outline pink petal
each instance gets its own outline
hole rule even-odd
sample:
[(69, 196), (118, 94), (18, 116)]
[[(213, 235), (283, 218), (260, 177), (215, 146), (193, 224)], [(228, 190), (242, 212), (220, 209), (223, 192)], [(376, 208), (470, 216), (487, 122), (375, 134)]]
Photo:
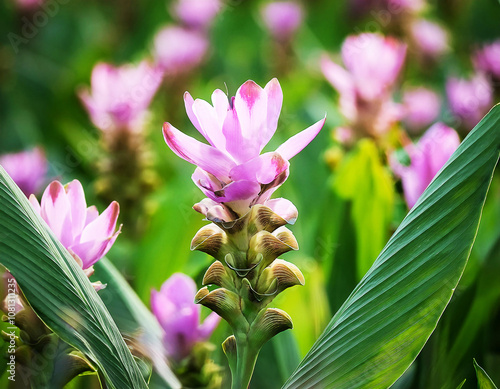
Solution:
[(265, 202), (264, 204), (273, 210), (273, 211), (284, 219), (290, 224), (294, 224), (297, 218), (298, 214), (297, 208), (295, 206), (292, 202), (286, 199), (282, 198), (278, 198), (276, 199), (272, 199)]
[(337, 91), (341, 94), (349, 94), (354, 93), (354, 84), (352, 79), (350, 73), (340, 66), (331, 60), (327, 55), (323, 55), (321, 59), (321, 69), (325, 77)]
[(193, 111), (193, 108), (194, 100), (190, 94), (188, 93), (190, 92), (185, 92), (184, 96), (184, 100), (186, 112), (190, 120), (195, 128), (205, 137), (205, 135), (202, 130), (197, 118)]
[(234, 162), (222, 152), (215, 148), (202, 143), (191, 137), (184, 134), (168, 123), (164, 123), (163, 132), (166, 143), (172, 150), (178, 156), (212, 174), (222, 179), (227, 177), (231, 168), (235, 166)]
[(177, 308), (168, 298), (169, 297), (162, 293), (155, 290), (151, 290), (151, 310), (155, 316), (162, 327), (164, 328), (168, 326), (168, 323), (171, 319), (176, 314)]
[(99, 215), (97, 208), (93, 205), (87, 208), (86, 214), (85, 225), (87, 225), (89, 224), (96, 219)]
[(278, 148), (276, 152), (280, 154), (284, 159), (288, 160), (292, 158), (310, 143), (316, 136), (324, 125), (326, 119), (326, 115), (325, 117), (308, 128), (290, 138), (280, 146)]
[(78, 180), (74, 180), (66, 185), (66, 191), (69, 201), (71, 205), (71, 212), (72, 234), (75, 237), (79, 235), (83, 229), (85, 225), (87, 211), (87, 207), (84, 193), (83, 188), (81, 184)]
[(258, 85), (250, 79), (240, 86), (235, 96), (234, 105), (240, 124), (241, 134), (245, 141), (244, 145), (260, 151), (265, 144), (265, 130), (267, 123), (267, 93)]
[(203, 341), (208, 340), (208, 339), (219, 323), (221, 319), (221, 317), (214, 312), (210, 313), (212, 314), (209, 314), (202, 324), (198, 327), (198, 339), (199, 341)]
[(200, 99), (196, 99), (192, 107), (194, 113), (200, 124), (202, 134), (209, 142), (214, 147), (221, 151), (225, 151), (225, 139), (222, 132), (223, 118), (220, 122), (216, 109), (207, 102)]
[(114, 235), (106, 239), (100, 240), (95, 240), (77, 243), (69, 247), (82, 261), (82, 268), (83, 270), (87, 269), (92, 266), (100, 259), (105, 256), (112, 246), (116, 240), (121, 230), (118, 230)]
[(288, 161), (283, 158), (278, 152), (268, 152), (257, 157), (243, 164), (237, 166), (230, 171), (230, 176), (233, 181), (246, 180), (257, 182), (261, 184), (269, 184), (280, 174), (288, 169), (289, 165)]
[(228, 111), (230, 108), (228, 97), (224, 92), (217, 88), (213, 93), (211, 97), (212, 103), (215, 109), (219, 123), (219, 128), (221, 129)]
[(234, 216), (228, 208), (224, 204), (220, 204), (208, 198), (206, 198), (201, 201), (193, 206), (194, 210), (206, 216), (207, 220), (217, 222), (221, 222), (223, 221), (228, 222), (234, 220)]
[(115, 201), (113, 201), (102, 214), (90, 223), (86, 225), (81, 235), (80, 240), (81, 243), (96, 241), (102, 241), (107, 238), (111, 237), (115, 232), (116, 224), (119, 213), (119, 204)]
[(262, 138), (260, 148), (260, 152), (272, 137), (277, 129), (278, 121), (280, 114), (282, 106), (283, 99), (283, 95), (281, 87), (277, 79), (273, 78), (272, 80), (268, 82), (264, 89), (267, 94), (267, 126), (262, 134)]
[(258, 182), (245, 180), (238, 181), (232, 182), (219, 191), (211, 193), (207, 191), (206, 196), (217, 202), (226, 203), (237, 201), (253, 199), (258, 195), (261, 190), (261, 186)]
[(71, 236), (71, 218), (70, 214), (71, 210), (71, 206), (63, 185), (57, 181), (53, 181), (46, 189), (43, 194), (41, 202), (41, 215), (52, 231), (65, 247), (67, 247), (72, 243)]
[(29, 197), (29, 201), (33, 207), (36, 213), (40, 215), (41, 214), (41, 210), (40, 205), (35, 195), (31, 194)]
[(237, 163), (243, 163), (259, 155), (259, 146), (254, 142), (249, 142), (243, 135), (241, 130), (240, 123), (236, 109), (228, 110), (225, 120), (223, 124), (222, 131), (226, 141), (225, 149)]
[(168, 280), (164, 282), (161, 288), (161, 293), (169, 299), (175, 306), (180, 307), (184, 305), (194, 305), (194, 298), (196, 294), (197, 290), (195, 282), (188, 276), (182, 273), (174, 273)]

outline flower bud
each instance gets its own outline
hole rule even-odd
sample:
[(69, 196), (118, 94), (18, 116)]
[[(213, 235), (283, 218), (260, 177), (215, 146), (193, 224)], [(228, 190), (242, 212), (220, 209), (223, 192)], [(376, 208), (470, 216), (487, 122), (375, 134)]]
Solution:
[(215, 224), (212, 223), (201, 228), (196, 234), (191, 243), (191, 250), (198, 250), (206, 253), (216, 258), (218, 258), (219, 253), (221, 249), (227, 242), (227, 237), (224, 231)]
[(233, 289), (234, 287), (233, 282), (230, 275), (224, 266), (221, 262), (217, 260), (208, 268), (204, 276), (202, 283), (204, 285), (211, 285), (211, 284), (226, 288), (227, 289)]
[(208, 288), (204, 287), (198, 291), (195, 297), (195, 303), (203, 305), (215, 312), (220, 316), (225, 319), (232, 328), (237, 328), (239, 329), (247, 327), (248, 325), (241, 311), (239, 298), (237, 294), (224, 288), (220, 288), (210, 292)]
[(237, 347), (236, 340), (234, 336), (235, 335), (231, 335), (222, 343), (222, 347), (224, 352), (227, 357), (231, 370), (232, 372), (236, 366), (237, 360)]
[(260, 293), (265, 292), (269, 293), (270, 287), (274, 286), (275, 282), (277, 282), (276, 289), (277, 289), (276, 294), (280, 293), (287, 288), (297, 285), (304, 285), (305, 281), (304, 277), (298, 267), (291, 263), (277, 258), (270, 266), (264, 269), (258, 281), (256, 288)]
[(272, 233), (265, 231), (261, 231), (253, 236), (250, 241), (249, 246), (248, 258), (250, 263), (254, 263), (256, 256), (261, 255), (263, 256), (263, 260), (262, 264), (264, 267), (269, 265), (277, 256), (292, 250), (298, 250), (298, 244), (292, 232), (285, 227), (280, 227)]
[(253, 347), (260, 348), (269, 340), (274, 336), (285, 330), (293, 328), (293, 324), (289, 315), (282, 310), (275, 308), (270, 308), (261, 310), (252, 324), (248, 335), (248, 339), (251, 339), (253, 343)]

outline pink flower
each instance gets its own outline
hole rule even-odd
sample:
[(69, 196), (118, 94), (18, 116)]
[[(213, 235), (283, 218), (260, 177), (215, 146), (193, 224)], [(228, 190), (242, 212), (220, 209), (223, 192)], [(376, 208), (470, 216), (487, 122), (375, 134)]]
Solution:
[(35, 148), (31, 150), (0, 156), (0, 163), (10, 176), (23, 192), (27, 196), (34, 193), (38, 193), (42, 186), (47, 172), (48, 164), (44, 152), (39, 148)]
[(154, 42), (155, 59), (160, 68), (168, 74), (187, 73), (200, 64), (204, 58), (208, 49), (209, 44), (205, 35), (198, 31), (175, 26), (167, 26), (160, 31), (156, 36)]
[(427, 57), (432, 58), (438, 57), (447, 52), (449, 49), (448, 39), (449, 40), (447, 31), (443, 29), (443, 27), (436, 23), (423, 19), (421, 19), (414, 22), (411, 26), (411, 32), (412, 38), (418, 50)]
[(172, 12), (182, 23), (188, 27), (198, 29), (207, 29), (221, 9), (222, 5), (220, 0), (178, 0), (173, 4)]
[[(229, 101), (225, 93), (220, 90), (215, 90), (212, 95), (212, 105), (201, 99), (194, 100), (187, 91), (184, 98), (187, 113), (192, 123), (211, 145), (202, 143), (184, 134), (166, 122), (163, 127), (163, 132), (166, 143), (180, 157), (197, 166), (192, 178), (195, 183), (209, 199), (194, 208), (209, 218), (233, 219), (246, 213), (253, 204), (265, 204), (276, 210), (289, 210), (291, 202), (282, 199), (269, 200), (270, 195), (288, 178), (289, 160), (304, 148), (317, 134), (326, 120), (321, 120), (288, 140), (273, 152), (260, 153), (276, 131), (283, 98), (282, 90), (277, 79), (273, 79), (263, 88), (249, 80), (243, 84)], [(221, 211), (220, 203), (224, 205), (224, 212), (218, 212), (218, 216), (213, 216), (212, 209)]]
[(490, 109), (493, 103), (493, 89), (488, 79), (483, 74), (479, 73), (468, 79), (463, 79), (451, 78), (447, 80), (446, 88), (447, 96), (450, 108), (453, 114), (464, 121), (466, 127), (472, 129)]
[(303, 11), (301, 6), (297, 3), (293, 1), (276, 1), (264, 5), (261, 12), (264, 23), (269, 32), (276, 40), (285, 41), (289, 40), (302, 23), (303, 17)]
[(350, 125), (356, 134), (375, 136), (385, 133), (402, 115), (402, 107), (392, 101), (391, 96), (392, 88), (397, 79), (403, 63), (407, 47), (393, 38), (387, 37), (377, 34), (364, 33), (357, 36), (351, 36), (346, 39), (342, 47), (342, 57), (346, 70), (324, 55), (321, 61), (321, 66), (324, 76), (340, 94), (340, 109), (344, 116), (350, 121)]
[(151, 308), (158, 321), (164, 330), (164, 342), (165, 348), (169, 357), (178, 362), (188, 356), (196, 343), (206, 341), (217, 326), (221, 318), (215, 313), (211, 313), (200, 325), (200, 320), (201, 306), (194, 303), (194, 301), (197, 290), (195, 282), (189, 277), (180, 273), (176, 273), (163, 283), (160, 291), (153, 290), (151, 294)]
[(391, 161), (392, 168), (396, 175), (401, 176), (405, 198), (409, 208), (413, 207), (420, 196), (460, 144), (460, 140), (456, 131), (442, 123), (436, 123), (425, 133), (416, 145), (412, 144), (405, 148), (410, 158), (411, 162), (410, 166), (403, 166), (393, 158)]
[(45, 1), (46, 0), (15, 0), (17, 6), (22, 9), (27, 11), (34, 10), (40, 7)]
[(75, 258), (84, 271), (90, 268), (88, 276), (92, 271), (91, 267), (109, 251), (120, 232), (120, 228), (116, 232), (116, 224), (119, 212), (119, 206), (117, 202), (112, 202), (100, 216), (95, 206), (87, 207), (83, 188), (79, 181), (74, 180), (65, 186), (54, 180), (46, 189), (39, 204), (36, 197), (32, 195), (29, 199), (35, 210), (39, 214), (62, 244)]
[(92, 71), (91, 82), (91, 90), (81, 90), (78, 94), (89, 114), (91, 119), (95, 126), (103, 131), (107, 131), (111, 129), (125, 129), (137, 131), (141, 130), (148, 107), (162, 80), (162, 73), (147, 62), (143, 61), (136, 66), (128, 65), (117, 67), (104, 63), (97, 64)]
[(490, 44), (484, 46), (475, 52), (473, 58), (474, 65), (476, 69), (490, 75), (494, 78), (500, 80), (500, 39)]
[(415, 131), (431, 124), (439, 116), (441, 104), (440, 98), (437, 93), (429, 89), (421, 87), (405, 90), (403, 97), (403, 101), (405, 110), (405, 117), (404, 119), (405, 123), (409, 129)]

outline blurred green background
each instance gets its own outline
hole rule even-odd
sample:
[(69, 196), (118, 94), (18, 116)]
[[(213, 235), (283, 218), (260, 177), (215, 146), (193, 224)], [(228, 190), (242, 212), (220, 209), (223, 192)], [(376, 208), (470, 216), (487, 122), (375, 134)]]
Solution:
[[(230, 95), (248, 78), (263, 86), (273, 77), (278, 77), (284, 92), (284, 102), (277, 133), (265, 150), (273, 150), (282, 142), (327, 114), (327, 124), (315, 140), (292, 161), (290, 177), (276, 194), (292, 200), (299, 210), (299, 219), (292, 229), (300, 245), (300, 251), (287, 254), (285, 259), (295, 263), (305, 273), (306, 285), (283, 294), (273, 303), (289, 313), (294, 321), (294, 330), (279, 336), (262, 350), (252, 385), (256, 388), (277, 388), (305, 354), (380, 251), (407, 211), (398, 182), (390, 175), (382, 152), (371, 157), (363, 148), (341, 152), (340, 162), (333, 168), (326, 163), (325, 152), (335, 146), (330, 130), (344, 122), (337, 105), (337, 94), (325, 80), (319, 69), (319, 56), (325, 51), (335, 55), (347, 35), (364, 32), (394, 33), (377, 21), (377, 12), (354, 18), (348, 1), (304, 0), (305, 21), (293, 39), (289, 69), (278, 69), (274, 43), (262, 25), (259, 10), (263, 2), (244, 0), (226, 1), (210, 31), (210, 49), (205, 62), (180, 83), (164, 83), (153, 100), (147, 130), (148, 159), (154, 173), (153, 190), (142, 200), (140, 228), (123, 227), (123, 232), (108, 255), (147, 305), (152, 287), (156, 289), (174, 272), (184, 272), (199, 281), (211, 261), (207, 255), (189, 250), (190, 242), (196, 231), (207, 222), (190, 207), (204, 197), (189, 178), (194, 167), (178, 158), (167, 148), (161, 133), (161, 126), (166, 120), (193, 137), (195, 132), (184, 111), (182, 93), (187, 89), (193, 97), (208, 100), (214, 89), (228, 90)], [(153, 37), (159, 29), (172, 21), (168, 2), (155, 0), (113, 0), (105, 2), (70, 0), (48, 1), (43, 16), (17, 9), (14, 0), (3, 0), (0, 6), (0, 154), (23, 150), (38, 145), (45, 149), (50, 165), (49, 176), (64, 182), (79, 178), (86, 190), (87, 201), (102, 210), (107, 203), (94, 188), (99, 176), (96, 161), (105, 157), (98, 130), (91, 123), (76, 94), (77, 87), (88, 86), (92, 67), (99, 61), (122, 64), (151, 58)], [(500, 382), (500, 178), (497, 172), (488, 198), (476, 244), (464, 276), (438, 327), (416, 362), (396, 385), (402, 388), (454, 388), (467, 377), (466, 387), (476, 387), (472, 357), (476, 358), (496, 383)], [(401, 84), (432, 86), (444, 99), (444, 81), (450, 75), (466, 75), (471, 69), (470, 54), (476, 46), (500, 38), (500, 5), (497, 0), (445, 0), (429, 2), (424, 15), (443, 24), (450, 32), (451, 51), (432, 69), (422, 67), (408, 55)], [(369, 159), (353, 168), (358, 174), (347, 184), (341, 178), (346, 154), (359, 153), (358, 159)], [(211, 339), (216, 346), (214, 357), (221, 365), (226, 363), (219, 345), (228, 334), (228, 328), (222, 324)], [(440, 119), (451, 125), (455, 123), (444, 103)], [(136, 218), (134, 210), (121, 207), (121, 219)], [(365, 217), (355, 217), (353, 209), (360, 206), (368, 210)], [(392, 189), (373, 196), (387, 180)], [(344, 185), (352, 185), (356, 193), (346, 196)]]

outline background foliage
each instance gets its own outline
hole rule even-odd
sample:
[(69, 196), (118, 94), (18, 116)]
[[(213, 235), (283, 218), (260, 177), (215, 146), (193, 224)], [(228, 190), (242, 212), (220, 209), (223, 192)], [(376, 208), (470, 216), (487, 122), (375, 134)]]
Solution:
[[(299, 210), (299, 220), (292, 230), (300, 244), (300, 251), (288, 254), (286, 259), (297, 264), (306, 277), (306, 286), (292, 290), (276, 299), (275, 304), (289, 313), (294, 321), (294, 331), (281, 334), (263, 348), (252, 384), (256, 388), (276, 388), (284, 383), (373, 262), (407, 212), (400, 185), (387, 167), (382, 153), (370, 141), (362, 142), (342, 160), (334, 172), (326, 162), (325, 153), (334, 144), (329, 130), (342, 123), (335, 93), (319, 71), (319, 56), (324, 51), (337, 54), (346, 35), (377, 30), (387, 33), (381, 15), (372, 14), (360, 19), (349, 17), (348, 2), (323, 0), (303, 2), (308, 16), (293, 43), (293, 63), (288, 73), (280, 75), (275, 65), (273, 45), (260, 20), (258, 1), (234, 0), (226, 2), (210, 33), (211, 49), (205, 64), (180, 85), (164, 85), (153, 100), (147, 135), (151, 151), (149, 158), (155, 172), (154, 180), (155, 190), (148, 195), (140, 230), (123, 226), (123, 232), (108, 256), (148, 307), (151, 288), (157, 289), (172, 274), (181, 270), (199, 281), (211, 260), (202, 253), (188, 250), (192, 236), (206, 222), (190, 207), (203, 197), (190, 179), (193, 167), (176, 157), (165, 145), (160, 129), (166, 120), (193, 136), (195, 131), (184, 112), (182, 93), (187, 89), (195, 97), (207, 99), (215, 88), (227, 89), (231, 95), (248, 78), (262, 85), (277, 75), (284, 91), (284, 104), (277, 133), (266, 150), (272, 150), (290, 136), (327, 114), (327, 124), (315, 141), (293, 159), (290, 178), (278, 193), (294, 202)], [(76, 177), (85, 185), (88, 204), (106, 205), (94, 189), (97, 180), (96, 161), (104, 157), (97, 130), (93, 127), (75, 93), (79, 86), (88, 85), (92, 68), (99, 61), (117, 63), (135, 62), (150, 56), (154, 34), (171, 19), (166, 2), (157, 0), (98, 1), (52, 0), (53, 11), (38, 22), (18, 12), (13, 1), (3, 0), (0, 7), (0, 155), (42, 144), (50, 161), (50, 176), (67, 182)], [(464, 274), (438, 326), (419, 357), (395, 386), (403, 388), (455, 388), (466, 378), (463, 388), (476, 387), (476, 373), (472, 361), (473, 357), (495, 383), (500, 383), (500, 186), (499, 172), (493, 178), (476, 242)], [(428, 16), (443, 23), (450, 32), (452, 51), (429, 73), (411, 61), (406, 63), (402, 83), (431, 86), (444, 96), (444, 81), (450, 74), (463, 75), (470, 71), (470, 52), (477, 45), (500, 38), (500, 4), (495, 0), (429, 1)], [(213, 358), (223, 366), (226, 362), (219, 346), (229, 331), (222, 324), (211, 339), (217, 347)], [(451, 126), (458, 125), (445, 104), (439, 117)], [(89, 387), (96, 381), (83, 376), (72, 383), (73, 387)], [(97, 268), (95, 278), (104, 277), (105, 269)], [(22, 44), (13, 43), (13, 33), (22, 38)], [(122, 219), (134, 210), (121, 208)]]

